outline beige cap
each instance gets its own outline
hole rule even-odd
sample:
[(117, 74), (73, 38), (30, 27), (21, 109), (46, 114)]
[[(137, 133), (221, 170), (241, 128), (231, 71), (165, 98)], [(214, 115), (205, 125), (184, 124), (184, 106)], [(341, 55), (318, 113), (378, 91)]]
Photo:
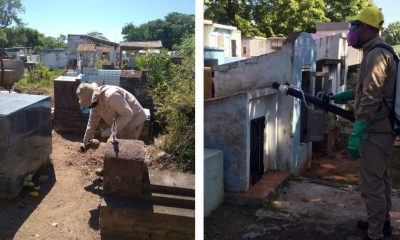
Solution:
[(94, 91), (98, 86), (96, 83), (81, 83), (78, 87), (76, 91), (77, 96), (79, 100), (79, 104), (83, 107), (88, 107), (91, 105), (92, 101), (92, 95)]

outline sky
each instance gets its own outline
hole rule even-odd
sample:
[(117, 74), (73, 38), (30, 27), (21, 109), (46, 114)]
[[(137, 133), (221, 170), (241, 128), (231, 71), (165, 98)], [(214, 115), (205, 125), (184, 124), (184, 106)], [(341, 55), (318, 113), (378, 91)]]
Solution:
[(382, 9), (382, 12), (384, 16), (384, 27), (386, 27), (391, 23), (398, 21), (400, 21), (399, 9), (400, 7), (400, 1), (396, 0), (374, 0), (374, 2), (377, 7)]
[(21, 13), (18, 15), (26, 25), (26, 27), (35, 29), (47, 36), (57, 37), (61, 34), (86, 34), (90, 32), (96, 31), (101, 33), (111, 41), (118, 42), (123, 41), (123, 37), (121, 33), (123, 26), (128, 23), (132, 23), (137, 26), (152, 20), (158, 19), (162, 19), (171, 12), (177, 12), (187, 14), (195, 14), (195, 0), (147, 0), (143, 1), (135, 0), (20, 0), (25, 9), (25, 13)]

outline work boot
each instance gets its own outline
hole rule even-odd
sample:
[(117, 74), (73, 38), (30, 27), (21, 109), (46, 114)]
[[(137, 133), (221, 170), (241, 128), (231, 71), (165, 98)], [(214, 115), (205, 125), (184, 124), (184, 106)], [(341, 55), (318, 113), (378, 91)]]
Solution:
[[(387, 237), (392, 235), (392, 227), (390, 223), (390, 220), (386, 221), (385, 220), (383, 231), (383, 235)], [(362, 230), (367, 231), (369, 226), (369, 225), (368, 221), (363, 220), (359, 220), (357, 223), (357, 228)]]

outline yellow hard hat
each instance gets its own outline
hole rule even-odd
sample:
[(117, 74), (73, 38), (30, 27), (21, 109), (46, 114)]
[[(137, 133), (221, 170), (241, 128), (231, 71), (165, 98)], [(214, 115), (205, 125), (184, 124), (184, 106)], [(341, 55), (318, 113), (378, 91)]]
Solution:
[(356, 16), (346, 18), (347, 22), (359, 21), (367, 24), (378, 29), (383, 30), (383, 27), (384, 17), (380, 10), (376, 7), (372, 6), (373, 7), (369, 7), (365, 8), (359, 12)]

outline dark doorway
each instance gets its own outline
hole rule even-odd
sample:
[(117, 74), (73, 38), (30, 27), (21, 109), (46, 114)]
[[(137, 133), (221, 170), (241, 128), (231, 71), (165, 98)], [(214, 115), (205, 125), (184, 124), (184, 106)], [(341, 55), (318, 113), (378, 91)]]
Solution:
[(232, 57), (236, 57), (237, 56), (236, 51), (237, 47), (236, 42), (236, 40), (231, 40), (232, 55)]
[(260, 180), (264, 173), (264, 166), (263, 162), (264, 150), (264, 137), (265, 121), (265, 117), (258, 117), (260, 118), (252, 119), (251, 122), (250, 145), (250, 177), (251, 185), (253, 185), (259, 180)]

